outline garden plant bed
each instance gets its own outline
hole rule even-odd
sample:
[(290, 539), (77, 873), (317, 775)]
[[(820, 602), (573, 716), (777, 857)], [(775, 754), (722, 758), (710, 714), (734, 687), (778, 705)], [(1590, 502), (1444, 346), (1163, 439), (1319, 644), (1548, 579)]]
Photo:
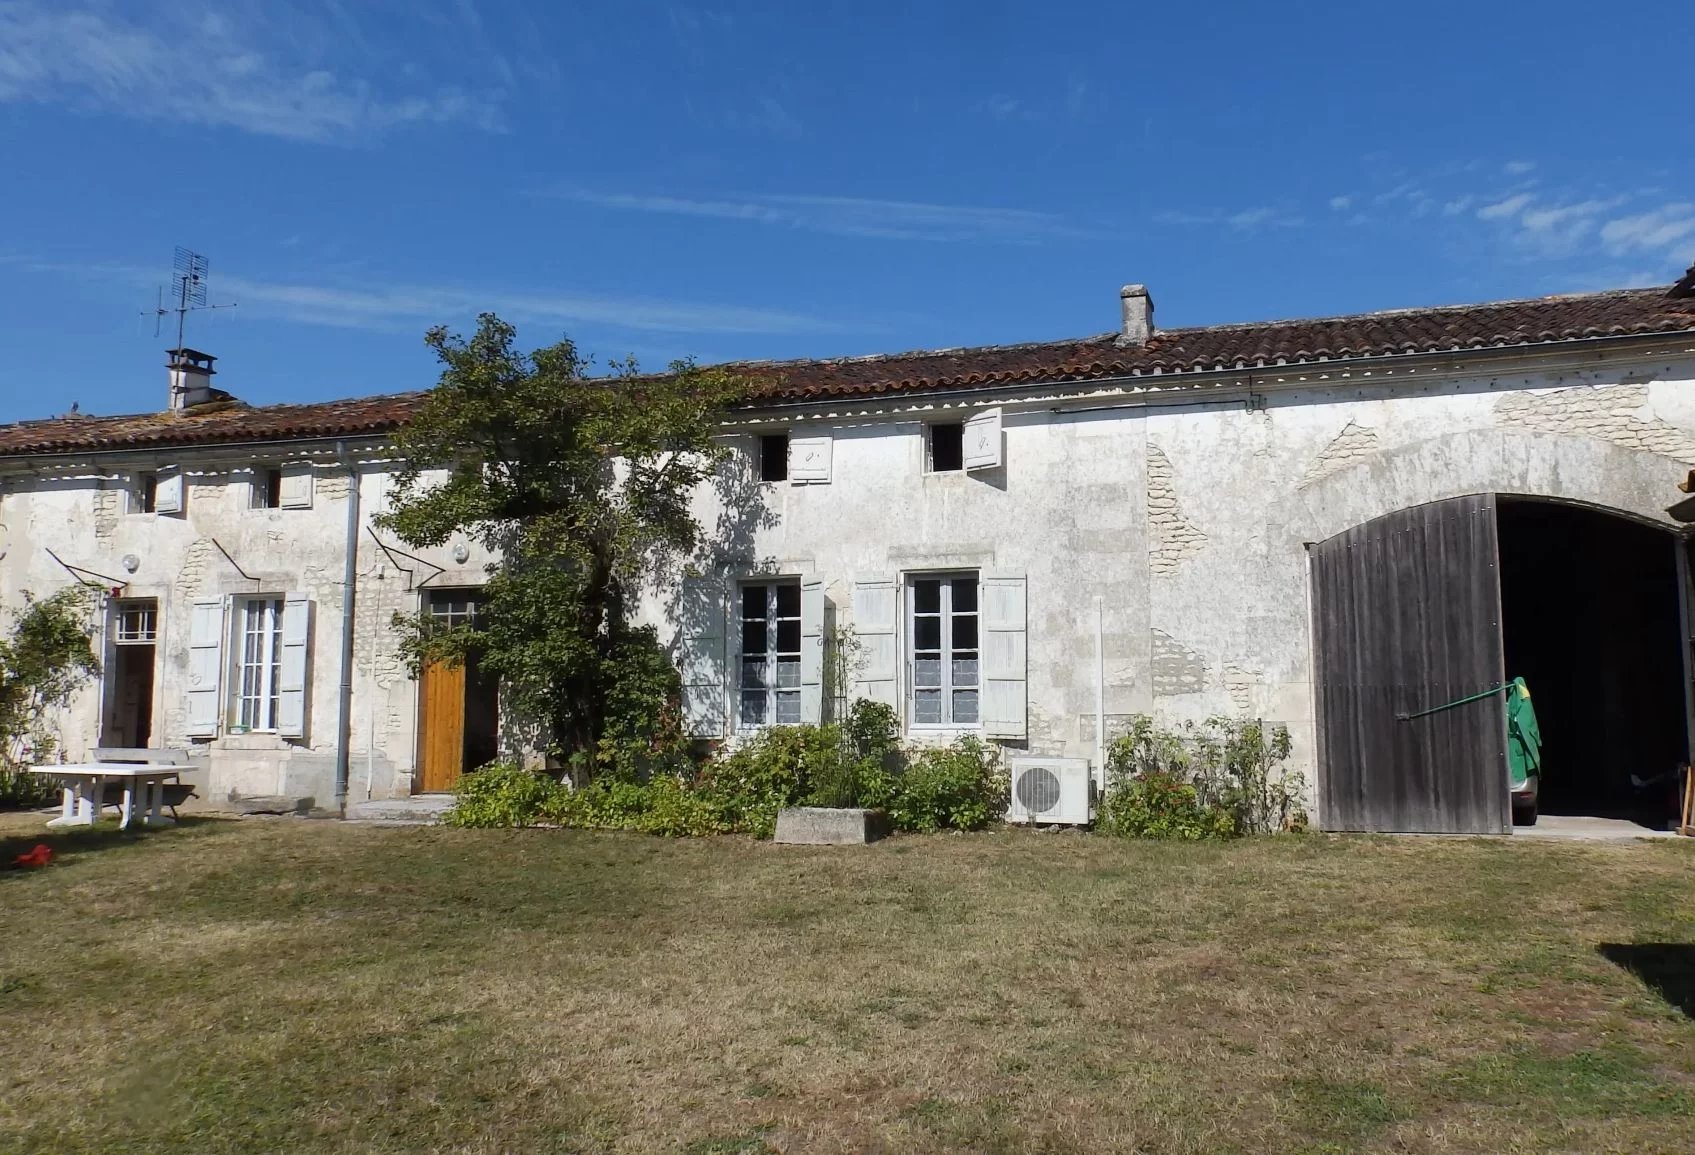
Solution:
[(1158, 1151), (1687, 1151), (1695, 1121), (1695, 848), (1682, 841), (1581, 845), (1516, 841), (1297, 837), (1179, 845), (1013, 831), (886, 839), (857, 854), (826, 854), (738, 837), (676, 840), (617, 833), (371, 827), (328, 822), (192, 819), (172, 831), (44, 833), (37, 814), (0, 815), (4, 861), (42, 841), (57, 849), (48, 868), (0, 871), (0, 1151)]

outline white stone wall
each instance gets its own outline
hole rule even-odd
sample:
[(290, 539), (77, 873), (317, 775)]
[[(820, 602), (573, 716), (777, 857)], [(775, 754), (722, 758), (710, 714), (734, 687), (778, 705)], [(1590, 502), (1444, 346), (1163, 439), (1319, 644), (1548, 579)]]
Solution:
[[(1695, 362), (1686, 357), (1656, 362), (1590, 357), (1584, 367), (1480, 376), (1459, 372), (1386, 380), (1382, 375), (1257, 388), (1253, 403), (1186, 396), (1169, 403), (1074, 413), (1049, 404), (1006, 410), (1005, 466), (984, 474), (925, 476), (921, 422), (950, 419), (948, 412), (790, 426), (799, 433), (827, 427), (835, 438), (829, 485), (738, 483), (764, 495), (768, 512), (728, 556), (709, 556), (704, 567), (734, 575), (755, 569), (822, 576), (839, 622), (852, 626), (852, 582), (865, 576), (964, 566), (1028, 575), (1030, 752), (1089, 757), (1094, 748), (1094, 598), (1103, 597), (1106, 623), (1106, 711), (1109, 736), (1140, 711), (1175, 721), (1219, 714), (1287, 723), (1295, 740), (1294, 767), (1313, 777), (1314, 730), (1306, 544), (1404, 506), (1480, 491), (1533, 495), (1595, 504), (1669, 526), (1663, 509), (1680, 496), (1674, 486), (1695, 461)], [(720, 501), (702, 498), (705, 525), (725, 524)], [(649, 602), (649, 613), (664, 618), (667, 595)]]
[[(132, 456), (73, 463), (41, 462), (30, 473), (0, 470), (0, 524), (5, 526), (0, 564), (0, 606), (16, 608), (26, 590), (42, 597), (74, 581), (48, 551), (73, 566), (126, 582), (121, 597), (158, 599), (159, 612), (152, 745), (190, 749), (200, 765), (196, 786), (210, 798), (280, 794), (326, 806), (333, 802), (343, 630), (343, 563), (352, 480), (346, 467), (327, 453), (315, 457), (313, 501), (308, 509), (250, 509), (250, 462), (231, 450), (183, 451), (185, 506), (181, 515), (129, 513), (130, 476), (136, 471), (178, 462)], [(223, 733), (210, 740), (188, 736), (187, 693), (190, 606), (198, 599), (303, 593), (313, 600), (306, 736), (298, 741), (267, 734)], [(384, 502), (390, 476), (379, 462), (359, 466), (360, 510), (349, 780), (350, 797), (389, 797), (410, 794), (416, 737), (416, 689), (397, 657), (390, 621), (396, 611), (416, 612), (422, 595), (409, 587), (432, 572), (409, 561), (410, 576), (382, 552), (365, 527)], [(100, 742), (103, 686), (90, 684), (57, 721), (57, 743), (66, 759), (81, 759)], [(442, 549), (424, 556), (445, 571), (432, 584), (481, 584), (481, 555), (460, 566)], [(225, 708), (232, 701), (237, 640), (225, 643)], [(103, 631), (96, 643), (109, 661), (109, 641)], [(123, 567), (126, 554), (139, 563), (132, 574)], [(97, 595), (103, 626), (108, 597)]]
[[(1028, 751), (1090, 757), (1095, 743), (1094, 602), (1103, 601), (1108, 733), (1143, 711), (1175, 720), (1223, 714), (1287, 722), (1295, 736), (1297, 769), (1314, 770), (1306, 545), (1403, 506), (1483, 491), (1594, 503), (1660, 524), (1695, 456), (1695, 353), (1659, 360), (1587, 353), (1580, 368), (1542, 368), (1526, 357), (1515, 374), (1454, 371), (1254, 383), (1252, 403), (1198, 395), (1091, 400), (1087, 409), (1004, 396), (1004, 465), (974, 474), (925, 475), (923, 422), (963, 418), (982, 406), (794, 421), (794, 433), (829, 430), (834, 440), (828, 484), (756, 483), (743, 467), (727, 476), (733, 502), (703, 491), (696, 505), (714, 545), (698, 564), (728, 580), (757, 571), (820, 576), (839, 623), (852, 627), (854, 580), (944, 568), (1021, 573), (1028, 581)], [(342, 555), (349, 484), (344, 467), (320, 455), (311, 510), (249, 510), (242, 454), (226, 450), (181, 454), (191, 476), (183, 517), (127, 514), (117, 458), (92, 464), (0, 463), (0, 605), (16, 606), (24, 588), (44, 595), (71, 580), (48, 555), (115, 577), (126, 553), (141, 559), (126, 594), (160, 599), (162, 639), (154, 743), (194, 746), (208, 764), (210, 792), (330, 798), (340, 660)], [(300, 743), (255, 734), (191, 743), (184, 735), (187, 607), (195, 598), (250, 592), (306, 591), (316, 602), (309, 737)], [(392, 614), (417, 610), (428, 568), (386, 555), (362, 526), (385, 503), (390, 475), (378, 461), (362, 466), (349, 786), (353, 799), (409, 793), (416, 745), (417, 691), (393, 650)], [(59, 727), (66, 753), (80, 757), (98, 736), (98, 695), (84, 693)], [(424, 553), (433, 586), (480, 584), (484, 557), (454, 563), (446, 549)], [(670, 574), (643, 604), (649, 617), (666, 624), (680, 587)]]

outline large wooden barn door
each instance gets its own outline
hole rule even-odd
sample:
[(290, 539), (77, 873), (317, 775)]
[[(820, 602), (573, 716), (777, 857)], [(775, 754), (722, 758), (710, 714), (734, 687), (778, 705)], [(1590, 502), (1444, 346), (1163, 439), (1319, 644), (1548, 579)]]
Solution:
[(1327, 828), (1341, 830), (1503, 834), (1511, 829), (1503, 700), (1499, 694), (1421, 714), (1500, 685), (1504, 675), (1495, 497), (1486, 493), (1405, 509), (1346, 531), (1312, 548), (1312, 572), (1322, 819)]

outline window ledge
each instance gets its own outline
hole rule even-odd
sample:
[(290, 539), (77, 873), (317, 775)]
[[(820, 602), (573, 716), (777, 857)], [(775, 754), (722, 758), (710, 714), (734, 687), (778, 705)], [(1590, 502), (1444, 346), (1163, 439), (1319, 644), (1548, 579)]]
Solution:
[(226, 733), (217, 740), (217, 748), (228, 750), (269, 751), (281, 751), (289, 748), (291, 744), (286, 740), (279, 737), (275, 731), (250, 731), (242, 733)]

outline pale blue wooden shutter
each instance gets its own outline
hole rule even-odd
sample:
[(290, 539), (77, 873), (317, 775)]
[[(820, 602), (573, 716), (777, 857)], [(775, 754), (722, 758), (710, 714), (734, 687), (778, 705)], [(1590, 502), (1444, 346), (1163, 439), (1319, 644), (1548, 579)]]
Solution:
[(821, 725), (823, 718), (823, 707), (825, 598), (822, 579), (805, 578), (801, 589), (801, 722)]
[(994, 738), (1021, 739), (1027, 736), (1027, 614), (1026, 579), (1022, 576), (998, 574), (982, 577), (982, 654), (983, 690), (981, 722), (985, 736)]
[(223, 641), (225, 633), (225, 599), (196, 600), (191, 604), (186, 734), (193, 737), (212, 737), (218, 734), (222, 715), (221, 680), (223, 669)]
[(726, 701), (727, 689), (725, 646), (725, 588), (723, 582), (707, 579), (685, 579), (675, 611), (677, 619), (677, 660), (682, 686), (682, 708), (685, 731), (691, 737), (716, 738), (725, 736), (727, 725)]
[(288, 594), (284, 601), (281, 637), (282, 647), (279, 661), (277, 730), (279, 737), (301, 739), (306, 736), (306, 718), (310, 676), (310, 645), (312, 604), (305, 594)]
[(897, 675), (899, 664), (897, 584), (894, 578), (881, 576), (871, 576), (858, 579), (853, 585), (853, 636), (858, 645), (854, 675), (854, 696), (899, 707)]

